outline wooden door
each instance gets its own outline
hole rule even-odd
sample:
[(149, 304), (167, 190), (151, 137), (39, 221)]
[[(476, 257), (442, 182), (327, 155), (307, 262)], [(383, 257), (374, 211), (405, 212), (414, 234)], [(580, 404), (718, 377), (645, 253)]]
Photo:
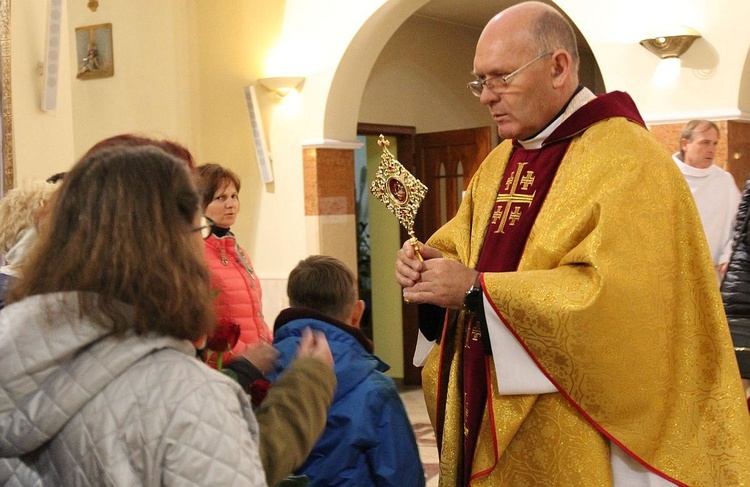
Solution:
[(727, 162), (724, 169), (732, 174), (739, 189), (743, 190), (750, 174), (750, 123), (737, 120), (731, 120), (727, 122), (727, 143), (728, 147)]
[(428, 186), (428, 193), (420, 210), (423, 214), (423, 227), (418, 235), (424, 240), (455, 215), (471, 178), (478, 167), (491, 150), (492, 136), (490, 127), (479, 127), (479, 128), (420, 134), (415, 135), (415, 160), (419, 178)]
[[(414, 127), (380, 125), (359, 123), (358, 133), (364, 135), (389, 135), (397, 137), (398, 151), (397, 158), (406, 168), (427, 185), (428, 189), (427, 195), (417, 215), (414, 227), (417, 237), (424, 241), (438, 228), (455, 214), (460, 203), (462, 194), (469, 182), (471, 177), (492, 148), (492, 128), (488, 127), (432, 133), (416, 134)], [(412, 365), (417, 336), (419, 317), (418, 306), (402, 304), (404, 381), (404, 385), (421, 385), (421, 369)], [(401, 241), (406, 241), (409, 237), (402, 227)]]
[[(427, 185), (428, 192), (415, 221), (415, 234), (423, 242), (440, 227), (456, 214), (462, 198), (471, 178), (492, 148), (492, 127), (479, 127), (479, 128), (420, 134), (416, 134), (415, 139), (414, 170), (417, 177)], [(421, 369), (413, 365), (413, 357), (417, 336), (420, 308), (412, 304), (403, 304), (402, 309), (404, 328), (404, 384), (409, 385), (421, 385)]]

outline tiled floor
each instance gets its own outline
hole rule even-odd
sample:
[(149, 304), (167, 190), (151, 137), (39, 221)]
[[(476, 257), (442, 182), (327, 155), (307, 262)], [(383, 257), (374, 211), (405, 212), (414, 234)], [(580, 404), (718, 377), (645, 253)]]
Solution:
[(427, 479), (427, 487), (436, 487), (438, 484), (438, 474), (439, 464), (435, 437), (425, 406), (424, 397), (421, 388), (403, 388), (400, 394), (412, 424), (416, 437), (420, 455), (424, 468)]

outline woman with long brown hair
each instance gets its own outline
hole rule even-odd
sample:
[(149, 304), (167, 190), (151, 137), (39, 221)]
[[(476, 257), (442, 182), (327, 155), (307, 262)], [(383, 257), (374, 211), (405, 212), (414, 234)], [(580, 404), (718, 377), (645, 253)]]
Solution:
[[(68, 172), (40, 229), (39, 241), (29, 255), (30, 264), (10, 293), (10, 303), (0, 314), (0, 483), (27, 485), (161, 485), (181, 484), (265, 486), (266, 480), (258, 450), (258, 424), (249, 399), (236, 382), (197, 361), (192, 343), (211, 332), (214, 321), (208, 272), (203, 261), (203, 238), (209, 230), (198, 209), (200, 200), (186, 164), (155, 147), (119, 147), (106, 148), (88, 154)], [(270, 401), (284, 392), (294, 395), (310, 380), (309, 370), (330, 370), (332, 361), (326, 340), (308, 334), (308, 342), (300, 348), (302, 377), (291, 377)], [(304, 410), (290, 417), (291, 437), (299, 426), (308, 427)], [(333, 392), (335, 378), (321, 385)]]

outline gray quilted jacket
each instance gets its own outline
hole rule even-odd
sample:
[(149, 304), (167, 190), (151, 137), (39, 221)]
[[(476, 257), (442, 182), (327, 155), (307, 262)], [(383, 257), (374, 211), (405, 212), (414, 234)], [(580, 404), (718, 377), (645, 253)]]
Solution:
[(32, 486), (147, 486), (169, 485), (266, 486), (258, 451), (258, 426), (249, 401), (238, 384), (196, 360), (194, 349), (189, 342), (168, 337), (114, 336), (79, 313), (76, 293), (57, 293), (27, 298), (4, 309), (0, 316), (0, 484)]

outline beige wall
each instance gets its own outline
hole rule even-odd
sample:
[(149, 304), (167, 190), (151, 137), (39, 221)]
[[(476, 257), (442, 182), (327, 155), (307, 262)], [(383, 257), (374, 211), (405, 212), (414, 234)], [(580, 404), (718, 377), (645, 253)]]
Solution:
[[(11, 42), (13, 127), (17, 185), (32, 179), (45, 179), (53, 174), (67, 169), (73, 161), (74, 153), (71, 90), (71, 80), (65, 74), (69, 68), (67, 36), (62, 35), (58, 90), (57, 110), (45, 112), (41, 108), (43, 88), (43, 78), (40, 73), (40, 65), (45, 57), (45, 43), (47, 0), (26, 0), (12, 2), (11, 23)], [(67, 15), (63, 14), (63, 25), (66, 25)]]
[[(188, 0), (168, 0), (156, 2), (145, 0), (132, 0), (124, 2), (101, 1), (96, 12), (91, 12), (83, 1), (68, 0), (70, 50), (67, 54), (69, 58), (73, 106), (74, 141), (76, 156), (80, 156), (93, 144), (106, 137), (123, 133), (136, 132), (172, 139), (193, 148), (196, 142), (195, 119), (195, 102), (198, 92), (194, 72), (197, 37), (191, 23), (195, 3)], [(112, 23), (114, 69), (115, 75), (111, 77), (87, 80), (76, 79), (77, 64), (75, 45), (75, 27)]]
[[(740, 87), (750, 44), (750, 31), (738, 19), (750, 18), (750, 2), (743, 0), (725, 0), (711, 3), (704, 0), (632, 0), (627, 2), (591, 0), (556, 0), (556, 4), (572, 18), (588, 41), (600, 66), (607, 90), (623, 90), (631, 94), (648, 123), (682, 122), (695, 118), (724, 119), (750, 115), (740, 110), (741, 103), (746, 110), (748, 101), (739, 99)], [(672, 25), (687, 25), (699, 31), (702, 35), (681, 59), (681, 63), (663, 62), (638, 44), (640, 40), (657, 33)]]
[(492, 123), (487, 110), (469, 91), (465, 86), (471, 79), (475, 46), (479, 31), (462, 27), (452, 24), (415, 16), (407, 20), (394, 34), (384, 48), (373, 67), (363, 94), (359, 115), (359, 122), (415, 126), (418, 133), (433, 132), (488, 125)]

